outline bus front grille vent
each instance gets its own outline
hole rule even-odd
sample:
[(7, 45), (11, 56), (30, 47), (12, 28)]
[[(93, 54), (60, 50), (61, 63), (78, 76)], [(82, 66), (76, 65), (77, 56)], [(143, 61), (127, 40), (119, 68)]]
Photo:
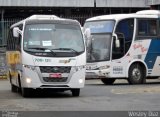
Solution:
[(40, 69), (41, 73), (70, 73), (71, 67), (69, 66), (40, 66)]
[(67, 77), (57, 78), (45, 77), (43, 77), (43, 80), (46, 82), (66, 82), (68, 78)]

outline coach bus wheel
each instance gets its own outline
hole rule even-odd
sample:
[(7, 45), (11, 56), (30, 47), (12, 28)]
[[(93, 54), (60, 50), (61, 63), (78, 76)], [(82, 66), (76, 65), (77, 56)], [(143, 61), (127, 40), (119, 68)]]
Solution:
[(113, 79), (109, 78), (111, 79), (107, 78), (101, 78), (101, 81), (106, 85), (112, 85), (115, 81), (117, 79), (115, 79), (111, 78)]
[(72, 96), (77, 97), (80, 95), (80, 89), (71, 89), (72, 95)]
[(143, 67), (138, 64), (134, 64), (130, 67), (129, 71), (129, 75), (128, 82), (131, 84), (140, 84), (144, 83), (145, 79), (145, 70), (144, 72)]
[(29, 88), (21, 88), (21, 92), (23, 97), (30, 97), (31, 89)]

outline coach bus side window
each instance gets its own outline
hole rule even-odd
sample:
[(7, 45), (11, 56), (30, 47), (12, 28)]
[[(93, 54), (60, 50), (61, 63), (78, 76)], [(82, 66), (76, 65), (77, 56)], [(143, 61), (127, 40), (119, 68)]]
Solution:
[(157, 21), (155, 20), (150, 20), (149, 25), (150, 33), (148, 34), (155, 36), (153, 35), (157, 35)]
[(138, 22), (138, 36), (140, 37), (153, 36), (157, 36), (157, 30), (158, 32), (157, 27), (157, 20), (155, 19), (139, 19)]
[(158, 24), (158, 35), (160, 38), (160, 18), (158, 21), (159, 26)]
[(120, 47), (117, 51), (117, 47), (116, 49), (114, 45), (115, 45), (113, 42), (113, 53), (112, 58), (114, 59), (118, 59), (124, 56), (129, 49), (132, 41), (134, 28), (134, 19), (125, 19), (121, 21), (120, 21), (117, 26), (116, 28), (116, 32), (114, 33), (116, 33), (118, 38), (120, 42)]

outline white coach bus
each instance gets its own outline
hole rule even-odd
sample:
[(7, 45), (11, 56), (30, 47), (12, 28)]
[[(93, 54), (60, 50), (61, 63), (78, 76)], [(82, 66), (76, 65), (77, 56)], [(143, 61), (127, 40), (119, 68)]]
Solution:
[(53, 15), (34, 15), (30, 17), (11, 26), (7, 42), (7, 53), (6, 51), (7, 58), (8, 68), (9, 66), (8, 73), (8, 77), (10, 80), (12, 91), (16, 91), (17, 89), (21, 90), (22, 96), (27, 97), (31, 94), (33, 89), (44, 89), (48, 88), (57, 89), (60, 91), (71, 90), (73, 96), (79, 96), (80, 92), (80, 88), (84, 88), (85, 76), (86, 54), (83, 32), (82, 34), (80, 23), (78, 21), (69, 19), (63, 19)]
[(131, 14), (121, 14), (109, 15), (99, 16), (87, 19), (84, 25), (85, 32), (88, 36), (87, 40), (88, 42), (87, 48), (88, 54), (87, 59), (86, 74), (86, 78), (100, 78), (104, 84), (113, 84), (116, 79), (127, 79), (130, 84), (141, 84), (146, 82), (146, 78), (158, 78), (160, 75), (160, 11), (154, 10), (146, 10)]

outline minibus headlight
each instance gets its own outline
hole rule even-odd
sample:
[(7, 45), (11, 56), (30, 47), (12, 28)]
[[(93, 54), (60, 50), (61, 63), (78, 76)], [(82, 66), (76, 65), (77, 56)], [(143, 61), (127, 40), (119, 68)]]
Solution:
[(107, 65), (99, 67), (100, 70), (107, 69), (111, 67)]
[(84, 81), (83, 79), (79, 79), (79, 83), (81, 84), (85, 82)]
[(27, 65), (23, 65), (24, 68), (29, 68), (27, 69), (35, 70), (35, 66)]
[(31, 79), (30, 78), (26, 78), (26, 81), (28, 84), (31, 83)]

